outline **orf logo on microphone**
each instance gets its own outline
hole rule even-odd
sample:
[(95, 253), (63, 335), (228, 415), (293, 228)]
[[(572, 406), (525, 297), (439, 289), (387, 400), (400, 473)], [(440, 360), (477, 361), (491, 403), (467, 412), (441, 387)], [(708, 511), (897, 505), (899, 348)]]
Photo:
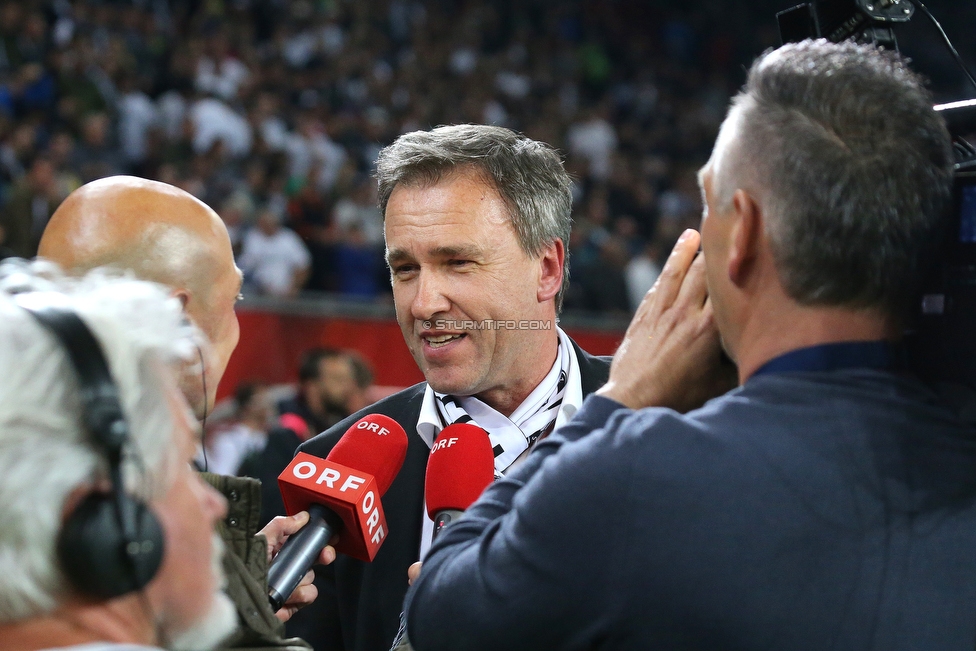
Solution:
[(364, 418), (359, 421), (355, 426), (356, 429), (364, 429), (376, 433), (377, 435), (384, 436), (388, 435), (391, 432), (386, 428), (376, 422), (372, 422)]
[(387, 525), (375, 480), (371, 475), (345, 466), (304, 453), (298, 453), (278, 479), (287, 514), (291, 515), (308, 508), (310, 504), (317, 503), (328, 507), (342, 519), (344, 527), (335, 546), (337, 551), (362, 560), (372, 561), (387, 533)]
[(459, 439), (456, 437), (439, 438), (433, 445), (431, 449), (431, 455), (439, 450), (447, 448), (452, 447), (457, 444)]

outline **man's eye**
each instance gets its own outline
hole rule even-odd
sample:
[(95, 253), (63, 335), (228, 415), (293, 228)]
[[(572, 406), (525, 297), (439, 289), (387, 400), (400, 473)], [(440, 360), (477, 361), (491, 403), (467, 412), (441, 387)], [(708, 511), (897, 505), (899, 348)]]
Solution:
[(456, 259), (449, 262), (450, 265), (455, 267), (464, 266), (471, 264), (471, 261), (469, 260)]

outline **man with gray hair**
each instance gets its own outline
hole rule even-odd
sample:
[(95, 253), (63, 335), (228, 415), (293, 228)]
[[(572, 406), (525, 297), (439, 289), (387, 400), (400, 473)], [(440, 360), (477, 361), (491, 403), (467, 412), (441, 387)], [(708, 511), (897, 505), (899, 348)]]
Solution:
[(335, 589), (319, 598), (332, 604), (325, 624), (328, 648), (350, 651), (388, 651), (398, 631), (408, 567), (421, 559), (429, 546), (434, 525), (426, 514), (424, 498), (425, 470), (432, 443), (444, 426), (467, 421), (486, 429), (495, 452), (495, 472), (505, 474), (540, 439), (567, 420), (587, 396), (607, 379), (608, 361), (585, 354), (556, 324), (568, 273), (567, 252), (571, 223), (570, 180), (553, 148), (498, 126), (458, 125), (405, 134), (380, 153), (377, 164), (380, 207), (385, 221), (386, 256), (391, 272), (397, 318), (405, 341), (427, 380), (356, 413), (300, 447), (302, 451), (324, 458), (351, 424), (370, 412), (390, 416), (404, 427), (410, 439), (405, 463), (383, 499), (389, 535), (371, 564), (341, 556), (326, 570)]
[[(613, 361), (609, 380), (560, 431), (539, 444), (517, 471), (492, 485), (435, 543), (406, 600), (407, 631), (417, 650), (524, 649), (973, 649), (976, 634), (976, 432), (899, 364), (897, 345), (950, 192), (953, 161), (948, 133), (921, 82), (896, 54), (848, 42), (806, 41), (769, 52), (753, 64), (744, 90), (736, 97), (701, 178), (705, 207), (700, 234), (688, 230), (676, 246), (657, 285), (646, 297)], [(662, 407), (682, 398), (701, 357), (714, 351), (713, 322), (725, 349), (738, 365), (740, 387), (685, 415)], [(681, 337), (672, 337), (675, 323), (696, 324)], [(686, 350), (683, 361), (668, 352)]]
[(11, 651), (63, 648), (90, 651), (158, 647), (196, 651), (212, 649), (238, 626), (233, 602), (223, 593), (222, 544), (214, 526), (226, 513), (226, 501), (191, 469), (197, 426), (176, 382), (175, 365), (193, 359), (204, 342), (184, 320), (180, 303), (162, 286), (95, 273), (67, 282), (51, 264), (18, 262), (0, 264), (0, 412), (0, 618), (0, 648)]

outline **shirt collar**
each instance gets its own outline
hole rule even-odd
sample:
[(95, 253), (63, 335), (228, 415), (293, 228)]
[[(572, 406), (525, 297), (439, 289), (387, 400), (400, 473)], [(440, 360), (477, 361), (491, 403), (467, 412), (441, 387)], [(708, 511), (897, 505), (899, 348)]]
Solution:
[[(561, 328), (556, 327), (559, 340), (559, 344), (570, 357), (570, 371), (568, 375), (567, 386), (555, 425), (556, 429), (567, 422), (580, 407), (583, 401), (581, 381), (580, 365), (571, 340)], [(434, 440), (443, 427), (436, 404), (436, 394), (428, 384), (425, 391), (416, 429), (428, 448), (432, 447)], [(558, 356), (550, 373), (554, 371), (558, 374)], [(531, 393), (527, 400), (533, 399)]]
[(888, 341), (857, 341), (825, 344), (797, 349), (783, 354), (768, 361), (753, 373), (751, 377), (780, 373), (799, 372), (821, 372), (852, 369), (865, 369), (888, 370), (897, 368), (901, 363), (898, 348)]

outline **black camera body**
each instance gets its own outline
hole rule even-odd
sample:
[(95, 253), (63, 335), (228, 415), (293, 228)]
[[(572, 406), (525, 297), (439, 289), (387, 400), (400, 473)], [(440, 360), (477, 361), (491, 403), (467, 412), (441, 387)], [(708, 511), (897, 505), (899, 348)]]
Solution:
[(913, 370), (925, 379), (938, 384), (976, 409), (976, 394), (965, 396), (961, 391), (976, 392), (976, 282), (976, 156), (956, 163), (951, 209), (947, 216), (941, 247), (932, 270), (924, 280), (919, 312), (912, 331), (908, 333), (907, 341)]
[[(934, 385), (966, 414), (976, 420), (976, 272), (976, 150), (961, 137), (976, 130), (976, 100), (966, 100), (934, 107), (945, 120), (953, 139), (956, 160), (953, 196), (943, 227), (943, 238), (933, 266), (923, 279), (918, 314), (905, 338), (910, 369)], [(826, 38), (834, 43), (849, 39), (897, 50), (894, 27), (911, 19), (916, 9), (910, 0), (814, 0), (777, 13), (782, 43), (794, 42), (810, 38)]]

